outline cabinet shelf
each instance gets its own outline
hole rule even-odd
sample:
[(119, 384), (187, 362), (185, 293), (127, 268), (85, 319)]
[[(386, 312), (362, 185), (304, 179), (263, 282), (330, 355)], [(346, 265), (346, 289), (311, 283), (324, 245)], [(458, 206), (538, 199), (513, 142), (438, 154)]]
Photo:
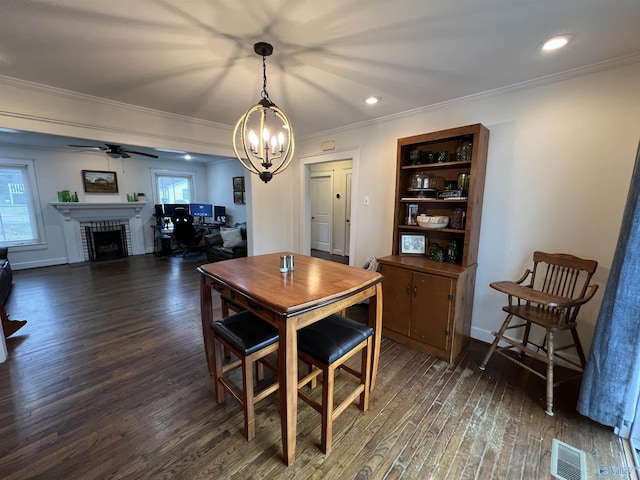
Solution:
[(469, 168), (471, 164), (471, 161), (452, 161), (448, 162), (428, 164), (404, 165), (400, 166), (400, 170), (416, 170), (443, 169), (447, 170), (450, 169)]
[(426, 228), (418, 226), (410, 225), (399, 225), (397, 229), (404, 231), (416, 231), (432, 233), (440, 232), (445, 233), (450, 233), (465, 234), (465, 229), (441, 228)]
[(431, 198), (411, 197), (401, 197), (398, 202), (405, 203), (431, 203), (445, 205), (443, 204), (462, 203), (467, 203), (468, 197), (455, 198), (447, 199), (447, 200)]

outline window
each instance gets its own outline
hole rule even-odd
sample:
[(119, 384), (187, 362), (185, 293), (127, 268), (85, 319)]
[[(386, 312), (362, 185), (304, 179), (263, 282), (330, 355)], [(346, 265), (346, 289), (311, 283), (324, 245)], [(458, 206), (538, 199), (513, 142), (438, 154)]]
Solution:
[(40, 212), (35, 206), (39, 204), (33, 161), (0, 159), (0, 245), (28, 245), (41, 243), (43, 236), (43, 227)]
[(156, 203), (168, 204), (183, 203), (187, 204), (192, 202), (194, 197), (192, 177), (193, 173), (187, 173), (164, 171), (158, 171), (154, 171), (156, 191), (155, 196)]

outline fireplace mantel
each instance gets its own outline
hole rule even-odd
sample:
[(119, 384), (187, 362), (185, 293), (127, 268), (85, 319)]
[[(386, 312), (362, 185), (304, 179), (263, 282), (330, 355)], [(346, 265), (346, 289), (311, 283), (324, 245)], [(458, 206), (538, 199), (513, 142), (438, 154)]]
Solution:
[(80, 224), (87, 222), (116, 221), (128, 221), (132, 248), (129, 254), (137, 255), (145, 253), (144, 232), (143, 234), (144, 221), (141, 217), (141, 213), (146, 204), (145, 202), (92, 203), (68, 202), (51, 202), (50, 205), (57, 209), (63, 217), (62, 227), (69, 263), (74, 263), (86, 261), (85, 254), (82, 243), (82, 234)]
[(75, 220), (80, 222), (85, 221), (115, 220), (128, 219), (135, 217), (140, 219), (140, 211), (146, 206), (144, 202), (97, 203), (64, 202), (51, 202), (50, 204), (58, 210), (63, 216), (65, 221)]

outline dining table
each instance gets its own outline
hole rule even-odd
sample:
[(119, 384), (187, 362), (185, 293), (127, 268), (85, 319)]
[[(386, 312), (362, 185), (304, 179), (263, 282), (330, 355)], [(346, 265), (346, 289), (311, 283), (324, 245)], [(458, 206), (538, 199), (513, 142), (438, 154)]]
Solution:
[[(232, 259), (203, 265), (197, 268), (201, 275), (200, 290), (202, 328), (209, 371), (213, 376), (214, 361), (213, 352), (209, 351), (207, 338), (211, 333), (210, 325), (213, 320), (213, 291), (218, 292), (223, 303), (222, 315), (228, 314), (229, 304), (235, 309), (248, 310), (279, 330), (278, 373), (283, 454), (285, 464), (290, 465), (295, 460), (298, 384), (297, 331), (332, 314), (339, 313), (344, 315), (348, 307), (368, 301), (368, 324), (374, 329), (370, 390), (374, 390), (379, 362), (382, 327), (382, 277), (380, 273), (318, 258), (290, 252), (278, 252)], [(280, 272), (281, 257), (294, 255), (294, 269)]]

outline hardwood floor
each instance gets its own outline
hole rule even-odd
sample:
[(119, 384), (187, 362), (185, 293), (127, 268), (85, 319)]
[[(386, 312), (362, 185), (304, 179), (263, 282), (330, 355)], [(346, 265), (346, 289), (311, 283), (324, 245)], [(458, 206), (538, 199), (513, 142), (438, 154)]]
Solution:
[[(369, 412), (349, 408), (334, 422), (333, 449), (326, 457), (319, 450), (320, 416), (300, 400), (296, 462), (287, 468), (282, 461), (277, 393), (256, 406), (256, 438), (250, 442), (244, 440), (242, 411), (230, 397), (221, 405), (216, 405), (206, 365), (200, 324), (197, 261), (158, 258), (148, 254), (113, 262), (72, 267), (68, 265), (14, 272), (14, 289), (7, 306), (12, 318), (29, 320), (27, 325), (8, 341), (9, 359), (0, 366), (0, 478), (5, 479), (302, 479), (458, 479), (463, 478), (528, 479), (549, 478), (551, 439), (555, 438), (586, 451), (588, 478), (598, 478), (600, 466), (626, 467), (623, 444), (611, 430), (580, 416), (575, 410), (578, 385), (558, 387), (555, 417), (544, 414), (544, 383), (496, 355), (483, 373), (477, 368), (488, 346), (474, 342), (453, 366), (384, 338), (377, 386), (371, 396)], [(363, 315), (359, 306), (349, 312), (355, 317)]]
[(344, 264), (349, 264), (349, 257), (345, 256), (337, 255), (315, 249), (311, 249), (310, 256)]

